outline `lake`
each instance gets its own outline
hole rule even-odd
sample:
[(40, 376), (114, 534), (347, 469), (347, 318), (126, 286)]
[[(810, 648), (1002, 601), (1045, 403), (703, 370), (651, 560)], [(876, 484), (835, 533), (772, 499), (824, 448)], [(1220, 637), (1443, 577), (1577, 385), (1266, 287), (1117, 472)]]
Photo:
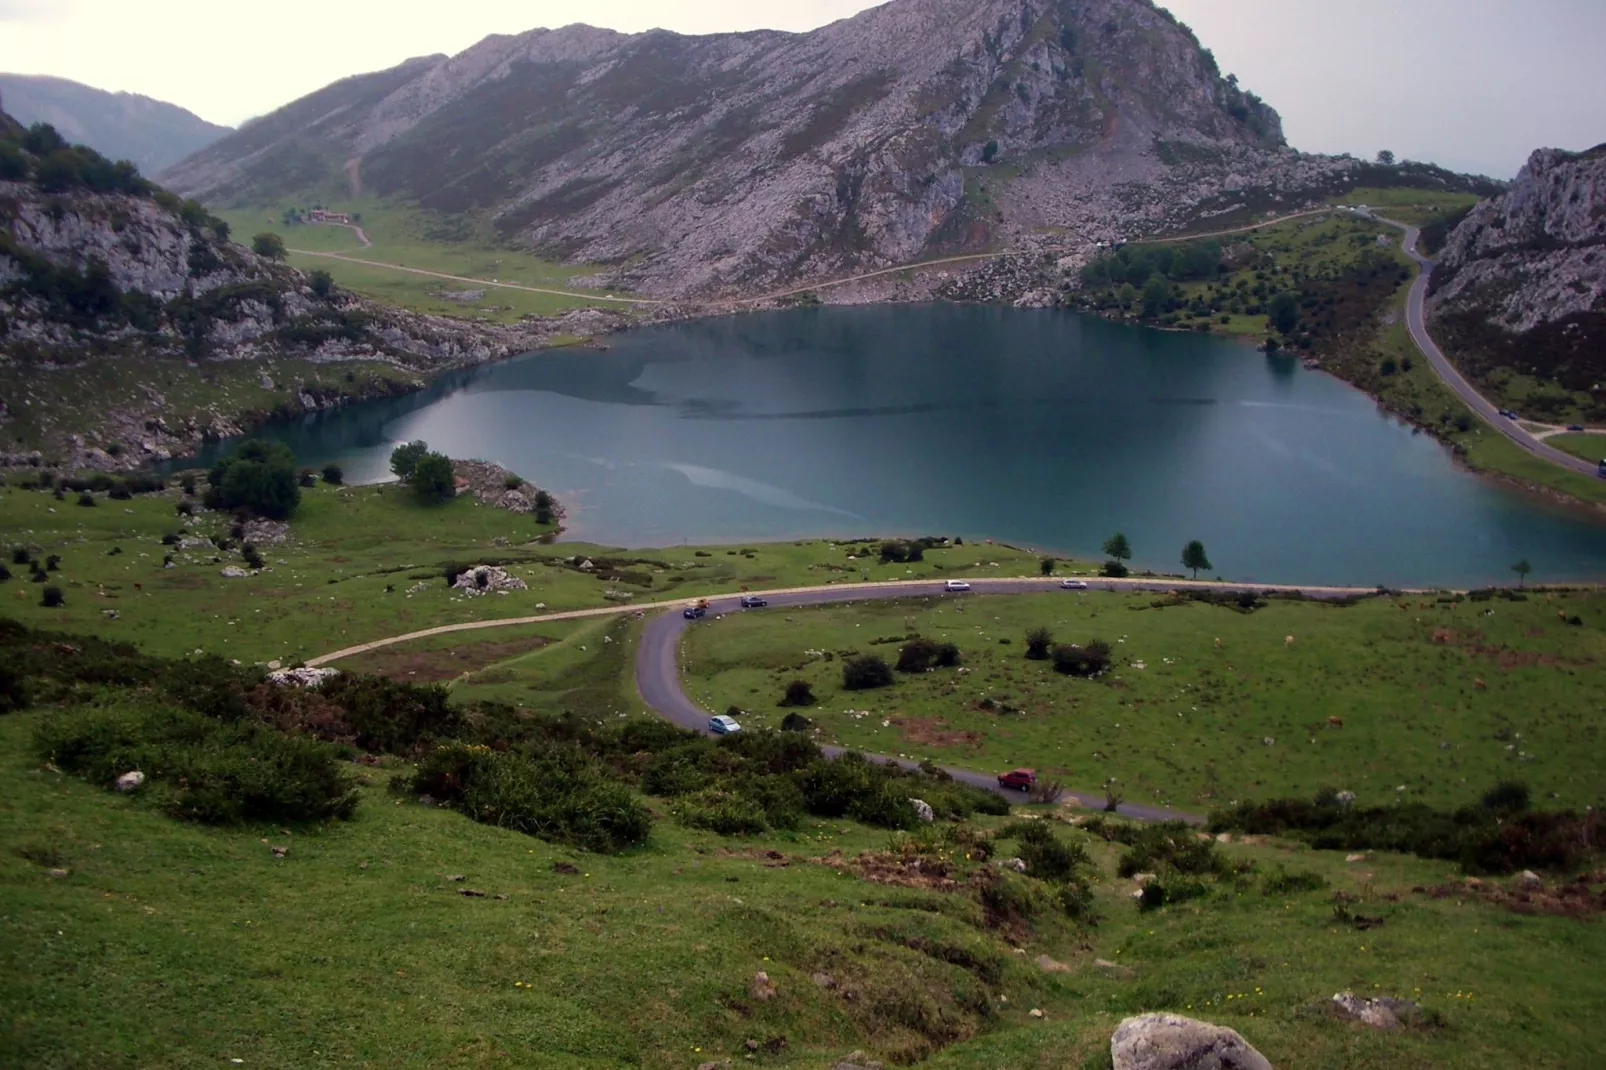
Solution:
[(1526, 556), (1538, 581), (1606, 579), (1606, 526), (1575, 512), (1496, 486), (1459, 469), (1441, 446), (1381, 413), (1370, 399), (1330, 377), (1223, 339), (1125, 326), (1061, 311), (941, 305), (801, 309), (667, 325), (612, 336), (606, 352), (578, 349), (541, 353), (449, 376), (417, 395), (361, 404), (260, 432), (289, 442), (304, 465), (340, 461), (351, 481), (386, 479), (389, 450), (417, 437), (452, 456), (492, 459), (552, 491), (568, 508), (568, 538), (632, 547), (857, 535), (960, 535), (1091, 557), (1116, 529), (1128, 533), (1138, 566), (1177, 571), (1182, 544), (1200, 538), (1221, 576), (1253, 581), (1465, 585), (1511, 582), (1510, 564)]

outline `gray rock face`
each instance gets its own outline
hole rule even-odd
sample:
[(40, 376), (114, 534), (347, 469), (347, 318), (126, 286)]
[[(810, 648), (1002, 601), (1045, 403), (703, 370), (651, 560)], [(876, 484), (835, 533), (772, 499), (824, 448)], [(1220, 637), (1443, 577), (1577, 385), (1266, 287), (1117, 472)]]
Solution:
[(1272, 1070), (1271, 1064), (1234, 1030), (1169, 1013), (1151, 1013), (1123, 1020), (1112, 1036), (1111, 1053), (1115, 1070)]
[(1507, 192), (1477, 205), (1450, 235), (1435, 270), (1435, 310), (1440, 313), (1471, 309), (1505, 332), (1522, 333), (1576, 314), (1606, 310), (1606, 148), (1577, 155), (1553, 149), (1536, 150)]
[(163, 180), (190, 195), (231, 203), (276, 203), (284, 177), (315, 145), (336, 181), (359, 174), (363, 190), (412, 198), (433, 209), (489, 211), (502, 233), (528, 246), (570, 259), (620, 265), (598, 281), (659, 293), (712, 295), (905, 262), (929, 252), (972, 250), (1054, 226), (1073, 238), (1127, 237), (1209, 213), (1300, 198), (1359, 167), (1355, 160), (1304, 157), (1285, 148), (1277, 112), (1225, 79), (1190, 31), (1147, 0), (896, 0), (806, 34), (765, 32), (684, 37), (660, 30), (631, 36), (580, 26), (487, 39), (455, 57), (433, 57), (338, 83), (253, 123), (165, 172)]
[(1360, 1022), (1377, 1029), (1397, 1029), (1402, 1023), (1402, 1018), (1410, 1017), (1416, 1010), (1417, 1006), (1414, 1002), (1387, 997), (1374, 999), (1358, 996), (1351, 992), (1343, 992), (1333, 995), (1331, 1003), (1334, 1013), (1343, 1018)]

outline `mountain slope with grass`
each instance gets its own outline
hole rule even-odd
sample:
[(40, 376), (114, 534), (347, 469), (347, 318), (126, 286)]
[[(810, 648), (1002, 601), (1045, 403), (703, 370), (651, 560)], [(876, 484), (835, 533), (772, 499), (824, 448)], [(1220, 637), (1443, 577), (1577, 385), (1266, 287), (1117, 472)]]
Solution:
[(182, 107), (137, 94), (122, 92), (109, 92), (61, 78), (0, 73), (0, 103), (23, 124), (48, 123), (73, 142), (85, 144), (111, 159), (127, 159), (147, 173), (154, 173), (190, 155), (232, 132), (231, 128), (210, 123)]
[[(191, 448), (202, 439), (230, 434), (274, 411), (287, 415), (339, 403), (348, 397), (410, 389), (431, 373), (536, 348), (558, 335), (578, 333), (565, 323), (535, 319), (504, 327), (415, 314), (361, 299), (333, 285), (326, 273), (305, 274), (281, 262), (282, 249), (270, 241), (254, 251), (231, 241), (228, 226), (194, 201), (185, 200), (144, 179), (128, 162), (113, 163), (90, 148), (71, 145), (47, 124), (27, 128), (7, 116), (0, 134), (0, 441), (0, 453), (75, 467), (127, 467)], [(297, 378), (278, 381), (244, 362), (294, 363)], [(250, 401), (236, 400), (215, 385), (220, 378), (252, 383)], [(197, 395), (193, 404), (172, 404), (165, 395), (174, 388)], [(592, 313), (596, 329), (608, 329), (608, 316)]]
[(931, 254), (988, 249), (1034, 235), (1091, 240), (1151, 233), (1212, 215), (1275, 207), (1353, 185), (1360, 161), (1303, 156), (1285, 146), (1278, 113), (1223, 72), (1190, 30), (1148, 0), (898, 0), (806, 34), (763, 32), (686, 37), (659, 31), (630, 36), (583, 26), (488, 38), (455, 57), (424, 57), (387, 71), (346, 79), (249, 125), (164, 173), (172, 187), (217, 206), (267, 206), (372, 194), (489, 222), (503, 237), (547, 255), (611, 265), (609, 284), (650, 292), (706, 295), (895, 264)]
[(1580, 154), (1545, 148), (1535, 152), (1508, 191), (1478, 205), (1450, 232), (1432, 279), (1431, 328), (1446, 350), (1486, 393), (1534, 418), (1558, 422), (1606, 423), (1606, 206), (1606, 144)]

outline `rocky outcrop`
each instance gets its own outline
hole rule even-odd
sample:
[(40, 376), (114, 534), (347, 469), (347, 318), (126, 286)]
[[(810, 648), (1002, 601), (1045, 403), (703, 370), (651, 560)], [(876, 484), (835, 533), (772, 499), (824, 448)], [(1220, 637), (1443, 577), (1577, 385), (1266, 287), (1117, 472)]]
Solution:
[(438, 211), (487, 213), (504, 235), (550, 255), (616, 266), (595, 281), (663, 294), (722, 295), (901, 263), (936, 252), (977, 250), (1052, 230), (1068, 243), (1137, 236), (1219, 213), (1272, 210), (1346, 187), (1366, 165), (1352, 159), (1303, 156), (1285, 147), (1277, 112), (1223, 74), (1189, 29), (1149, 0), (896, 0), (806, 34), (765, 32), (685, 37), (661, 31), (629, 36), (583, 26), (488, 38), (456, 57), (435, 56), (338, 83), (250, 124), (166, 172), (163, 180), (210, 203), (276, 204), (315, 162), (333, 183), (360, 173), (363, 191), (406, 198)]
[[(416, 314), (360, 298), (229, 241), (228, 228), (195, 202), (181, 199), (85, 149), (67, 149), (54, 135), (29, 134), (0, 112), (0, 358), (0, 375), (26, 384), (0, 404), (0, 429), (23, 412), (39, 427), (50, 389), (35, 399), (31, 387), (92, 360), (116, 360), (128, 390), (92, 416), (94, 434), (109, 450), (85, 445), (86, 426), (57, 426), (29, 445), (46, 447), (47, 459), (73, 467), (132, 467), (193, 449), (202, 440), (236, 434), (259, 419), (333, 407), (354, 397), (412, 389), (440, 370), (470, 365), (543, 347), (557, 337), (606, 333), (630, 322), (617, 313), (589, 309), (503, 326)], [(246, 411), (217, 406), (202, 415), (176, 412), (164, 396), (173, 371), (183, 365), (283, 358), (321, 365), (358, 361), (388, 370), (386, 375), (331, 376), (332, 383), (261, 381), (262, 388), (281, 395), (276, 408)]]
[[(1498, 386), (1500, 378), (1512, 373), (1549, 381), (1575, 396), (1571, 400), (1594, 418), (1606, 419), (1606, 147), (1575, 154), (1553, 149), (1536, 150), (1507, 192), (1478, 204), (1450, 234), (1433, 272), (1430, 311), (1433, 329), (1451, 355), (1482, 384)], [(1524, 415), (1547, 416), (1544, 394), (1524, 402)], [(1553, 395), (1557, 416), (1569, 411), (1559, 391)]]
[(1111, 1051), (1114, 1070), (1272, 1070), (1271, 1063), (1234, 1030), (1170, 1013), (1150, 1013), (1127, 1019), (1120, 1023), (1112, 1036)]

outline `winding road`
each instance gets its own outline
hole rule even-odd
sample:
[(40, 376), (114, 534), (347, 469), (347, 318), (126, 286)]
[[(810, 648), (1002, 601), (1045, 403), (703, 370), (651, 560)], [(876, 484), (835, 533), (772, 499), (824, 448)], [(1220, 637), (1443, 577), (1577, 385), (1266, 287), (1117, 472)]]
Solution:
[(1417, 251), (1420, 228), (1377, 216), (1378, 221), (1403, 230), (1402, 249), (1417, 263), (1419, 270), (1407, 298), (1407, 326), (1413, 342), (1445, 383), (1483, 420), (1518, 446), (1533, 455), (1566, 468), (1591, 476), (1597, 475), (1597, 466), (1547, 444), (1521, 427), (1518, 420), (1502, 416), (1498, 408), (1484, 397), (1464, 378), (1429, 335), (1425, 321), (1425, 302), (1434, 261)]
[[(690, 731), (707, 734), (710, 713), (687, 696), (681, 682), (680, 658), (681, 640), (690, 622), (681, 612), (699, 599), (689, 598), (640, 606), (611, 606), (549, 614), (445, 625), (368, 642), (309, 659), (306, 665), (316, 667), (398, 643), (439, 635), (492, 628), (659, 611), (644, 627), (635, 660), (635, 680), (643, 701), (653, 712)], [(1062, 591), (1058, 579), (1030, 578), (972, 579), (969, 594), (946, 591), (944, 581), (911, 581), (820, 586), (756, 592), (774, 608), (902, 598), (965, 597)], [(1088, 590), (1168, 591), (1189, 588), (1231, 593), (1260, 592), (1290, 593), (1316, 599), (1339, 599), (1376, 594), (1376, 588), (1243, 584), (1165, 579), (1099, 579), (1087, 580)], [(1116, 812), (1123, 816), (1146, 821), (1176, 820), (1202, 825), (1202, 817), (1162, 807), (1122, 802)], [(996, 774), (943, 766), (943, 770), (960, 782), (1015, 797), (997, 786)], [(740, 611), (741, 594), (709, 597), (709, 618), (696, 626), (713, 626), (722, 614)], [(1065, 795), (1081, 807), (1103, 808), (1105, 797), (1069, 791)], [(871, 760), (914, 769), (919, 763), (906, 757), (866, 754)], [(839, 756), (846, 748), (824, 744), (820, 749), (829, 757)]]

